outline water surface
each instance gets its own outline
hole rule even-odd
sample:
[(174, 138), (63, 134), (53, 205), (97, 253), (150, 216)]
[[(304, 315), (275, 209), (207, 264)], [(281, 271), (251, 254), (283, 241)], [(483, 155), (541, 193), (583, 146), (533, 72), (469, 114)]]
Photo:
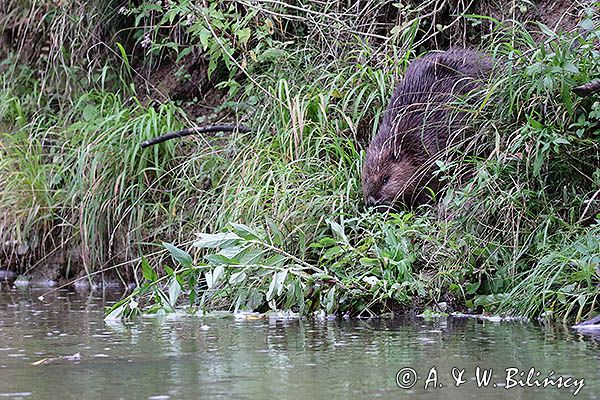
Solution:
[[(103, 322), (102, 308), (116, 297), (96, 293), (87, 297), (61, 291), (39, 302), (36, 291), (10, 291), (5, 287), (0, 292), (0, 399), (315, 399), (406, 399), (418, 397), (428, 399), (563, 399), (572, 398), (597, 399), (600, 393), (600, 339), (580, 334), (566, 327), (513, 322), (495, 322), (453, 318), (435, 321), (413, 320), (331, 320), (327, 321), (237, 320), (230, 318), (196, 318), (184, 316), (173, 318), (144, 318), (123, 324)], [(552, 378), (571, 379), (571, 388), (506, 386), (515, 383), (505, 378), (510, 367), (526, 385), (527, 373), (533, 368), (534, 378), (541, 381), (554, 371)], [(477, 388), (476, 367), (493, 371), (487, 387)], [(417, 383), (409, 389), (401, 389), (395, 380), (410, 377), (411, 369), (417, 373)], [(79, 361), (57, 359), (42, 365), (31, 365), (41, 360), (77, 354), (81, 356)], [(572, 396), (581, 378), (585, 381), (577, 396)], [(407, 375), (397, 375), (402, 368)], [(465, 382), (455, 387), (456, 380)]]

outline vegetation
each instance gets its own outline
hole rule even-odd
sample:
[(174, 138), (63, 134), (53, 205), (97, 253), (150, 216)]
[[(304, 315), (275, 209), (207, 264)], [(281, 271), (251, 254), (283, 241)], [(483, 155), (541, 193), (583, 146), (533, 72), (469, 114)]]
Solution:
[[(518, 9), (491, 11), (491, 5), (436, 8), (437, 2), (329, 2), (291, 3), (266, 0), (246, 1), (73, 1), (67, 6), (44, 0), (39, 4), (10, 0), (0, 7), (0, 49), (6, 56), (0, 67), (0, 268), (6, 265), (25, 275), (43, 273), (54, 278), (88, 277), (111, 271), (125, 283), (134, 281), (138, 286), (112, 309), (111, 316), (132, 316), (142, 312), (169, 312), (185, 303), (189, 310), (292, 310), (301, 314), (377, 315), (391, 311), (440, 311), (461, 310), (577, 320), (597, 314), (600, 277), (600, 96), (578, 97), (571, 89), (600, 77), (600, 29), (596, 15), (599, 4), (577, 7), (574, 30), (523, 21), (532, 2), (518, 2)], [(362, 155), (398, 78), (411, 60), (427, 51), (452, 46), (475, 46), (498, 60), (498, 72), (477, 104), (463, 104), (478, 130), (477, 151), (454, 155), (435, 164), (448, 189), (440, 193), (436, 203), (388, 214), (365, 210), (359, 190)], [(140, 149), (141, 141), (183, 127), (220, 121), (241, 121), (254, 128), (253, 132), (206, 136)], [(521, 20), (498, 16), (523, 14)], [(170, 96), (172, 87), (184, 89)]]

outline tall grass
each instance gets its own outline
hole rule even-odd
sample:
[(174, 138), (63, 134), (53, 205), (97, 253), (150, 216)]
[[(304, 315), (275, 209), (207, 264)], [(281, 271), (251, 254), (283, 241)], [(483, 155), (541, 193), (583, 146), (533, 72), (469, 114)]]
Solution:
[(125, 106), (121, 97), (112, 93), (91, 91), (82, 95), (68, 111), (59, 115), (42, 113), (31, 118), (28, 124), (2, 136), (3, 159), (0, 165), (2, 188), (0, 198), (5, 214), (2, 239), (23, 247), (28, 247), (33, 258), (39, 258), (54, 247), (78, 247), (74, 257), (80, 260), (88, 271), (94, 270), (93, 265), (101, 264), (109, 259), (131, 258), (132, 244), (152, 235), (151, 223), (160, 219), (149, 220), (148, 208), (164, 199), (163, 191), (152, 188), (175, 156), (171, 145), (160, 152), (142, 152), (137, 137), (152, 137), (163, 130), (178, 127), (176, 107), (166, 104), (154, 109), (142, 109), (139, 105)]

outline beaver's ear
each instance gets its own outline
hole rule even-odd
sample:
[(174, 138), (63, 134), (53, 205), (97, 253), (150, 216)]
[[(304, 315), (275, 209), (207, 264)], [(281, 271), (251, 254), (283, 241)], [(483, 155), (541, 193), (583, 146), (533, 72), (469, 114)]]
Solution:
[(392, 162), (396, 162), (396, 163), (401, 161), (404, 159), (404, 155), (402, 152), (398, 151), (392, 151), (388, 153), (388, 159)]

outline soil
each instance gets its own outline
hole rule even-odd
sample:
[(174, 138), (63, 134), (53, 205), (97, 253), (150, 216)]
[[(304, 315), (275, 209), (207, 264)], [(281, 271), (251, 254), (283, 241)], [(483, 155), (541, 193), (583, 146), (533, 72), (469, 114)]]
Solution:
[[(225, 112), (215, 112), (215, 109), (223, 103), (225, 98), (225, 91), (215, 88), (216, 83), (219, 82), (219, 77), (208, 78), (208, 62), (203, 54), (187, 56), (177, 64), (173, 62), (166, 61), (153, 70), (138, 74), (134, 80), (136, 87), (146, 89), (141, 99), (142, 104), (149, 105), (154, 102), (175, 101), (182, 107), (191, 118), (201, 121), (203, 125), (211, 124), (218, 120), (227, 117)], [(142, 70), (141, 66), (138, 70)]]

